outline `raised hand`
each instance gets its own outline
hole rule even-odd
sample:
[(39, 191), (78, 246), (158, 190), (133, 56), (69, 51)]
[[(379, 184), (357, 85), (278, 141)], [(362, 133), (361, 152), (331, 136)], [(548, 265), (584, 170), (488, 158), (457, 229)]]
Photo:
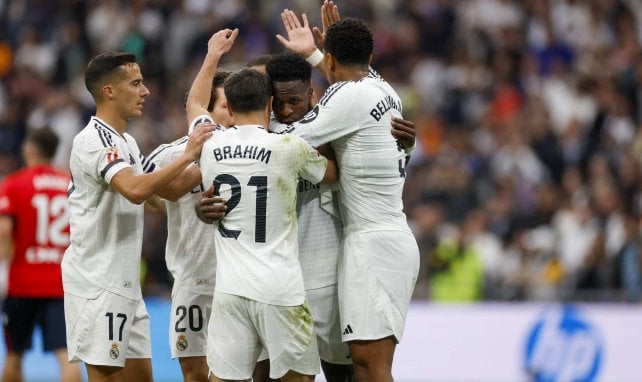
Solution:
[(279, 34), (276, 35), (277, 40), (289, 50), (294, 52), (306, 58), (316, 51), (317, 48), (314, 41), (314, 37), (308, 23), (307, 15), (303, 12), (302, 17), (303, 23), (301, 23), (295, 13), (291, 10), (285, 9), (281, 14), (282, 21), (287, 34), (287, 39)]
[(223, 29), (219, 31), (212, 35), (208, 42), (208, 54), (215, 54), (221, 56), (226, 53), (230, 50), (239, 32), (238, 27), (233, 30), (229, 29)]
[(323, 47), (325, 43), (325, 38), (328, 30), (330, 26), (337, 22), (341, 19), (338, 9), (338, 6), (332, 1), (324, 0), (324, 1), (321, 7), (321, 14), (322, 26), (323, 30), (321, 30), (317, 27), (313, 27), (312, 31), (316, 39), (318, 44)]

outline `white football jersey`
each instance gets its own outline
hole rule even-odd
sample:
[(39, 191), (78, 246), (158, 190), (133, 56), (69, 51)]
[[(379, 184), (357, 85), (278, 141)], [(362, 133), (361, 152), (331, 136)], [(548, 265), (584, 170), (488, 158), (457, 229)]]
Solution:
[[(342, 236), (342, 223), (339, 216), (334, 216), (322, 208), (322, 202), (337, 204), (337, 193), (325, 189), (319, 183), (315, 184), (300, 177), (297, 187), (297, 206), (299, 258), (306, 290), (322, 288), (337, 283), (337, 268)], [(272, 118), (269, 127), (269, 132), (282, 133), (288, 127)], [(324, 201), (321, 197), (321, 191), (326, 197)], [(337, 211), (338, 207), (332, 210)]]
[[(167, 213), (167, 238), (165, 256), (167, 267), (174, 279), (173, 289), (184, 289), (194, 293), (213, 295), (216, 269), (216, 262), (214, 236), (210, 225), (203, 223), (197, 216), (193, 207), (200, 199), (204, 188), (201, 184), (175, 202), (165, 201)], [(149, 158), (160, 168), (167, 166), (177, 158), (184, 153), (188, 138), (184, 137), (171, 143), (161, 145), (150, 154)]]
[(358, 81), (347, 81), (335, 83), (328, 88), (316, 106), (301, 120), (293, 124), (287, 131), (301, 137), (315, 147), (330, 142), (336, 156), (339, 170), (341, 216), (345, 227), (352, 229), (366, 229), (374, 224), (379, 228), (384, 227), (409, 231), (405, 215), (403, 211), (402, 194), (405, 178), (406, 152), (390, 133), (392, 116), (401, 117), (402, 111), (401, 100), (392, 87), (371, 69), (369, 75)]
[(299, 175), (315, 184), (322, 180), (328, 161), (299, 137), (289, 135), (270, 134), (259, 125), (244, 125), (216, 131), (203, 147), (200, 163), (205, 189), (213, 184), (220, 195), (227, 200), (227, 215), (215, 225), (217, 262), (216, 287), (218, 292), (240, 296), (267, 304), (293, 306), (303, 304), (305, 295), (298, 255), (296, 205), (296, 195)]
[(143, 236), (143, 205), (133, 204), (110, 186), (110, 182), (115, 174), (126, 168), (131, 168), (136, 175), (154, 171), (155, 165), (142, 155), (134, 138), (126, 133), (121, 136), (115, 129), (96, 117), (92, 117), (87, 125), (74, 139), (71, 153), (70, 166), (72, 179), (69, 187), (70, 225), (70, 245), (63, 256), (62, 267), (63, 285), (66, 293), (90, 299), (97, 297), (104, 289), (130, 299), (141, 299), (140, 272), (141, 251)]

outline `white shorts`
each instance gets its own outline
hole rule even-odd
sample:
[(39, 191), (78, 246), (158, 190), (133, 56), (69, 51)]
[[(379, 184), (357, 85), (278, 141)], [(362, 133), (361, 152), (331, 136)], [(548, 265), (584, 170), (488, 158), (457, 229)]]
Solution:
[(352, 364), (349, 348), (346, 343), (342, 342), (341, 328), (341, 323), (339, 315), (338, 292), (337, 284), (315, 289), (306, 290), (306, 294), (314, 322), (314, 329), (316, 333), (320, 358), (326, 362), (333, 364), (347, 365)]
[(70, 363), (81, 361), (91, 365), (98, 365), (124, 367), (126, 358), (151, 358), (150, 327), (149, 317), (143, 299), (132, 300), (105, 290), (96, 299), (88, 299), (65, 293), (64, 302), (68, 353)]
[(178, 288), (173, 293), (169, 324), (169, 342), (172, 358), (183, 357), (187, 357), (206, 356), (207, 334), (207, 326), (211, 312), (212, 300), (213, 296), (199, 293), (194, 293), (184, 289)]
[(374, 231), (372, 232), (346, 232), (344, 243), (344, 255), (340, 260), (338, 277), (340, 314), (342, 329), (342, 337), (344, 342), (355, 340), (375, 340), (393, 335), (398, 343), (401, 340), (405, 324), (405, 320), (416, 281), (419, 268), (419, 251), (415, 238), (411, 233), (402, 231)]
[(270, 361), (270, 378), (279, 379), (290, 370), (306, 375), (317, 375), (320, 370), (316, 336), (314, 335), (312, 318), (307, 303), (293, 307), (270, 305), (237, 296), (215, 292), (212, 312), (208, 329), (208, 347), (207, 362), (211, 373), (220, 379), (243, 380), (250, 379), (256, 363), (263, 348), (267, 350)]

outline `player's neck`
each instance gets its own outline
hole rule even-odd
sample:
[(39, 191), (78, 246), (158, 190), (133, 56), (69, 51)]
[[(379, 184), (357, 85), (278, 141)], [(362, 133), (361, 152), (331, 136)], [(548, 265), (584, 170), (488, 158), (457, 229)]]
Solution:
[(269, 125), (269, 113), (266, 114), (264, 111), (255, 111), (257, 112), (241, 113), (235, 113), (234, 115), (235, 121), (235, 125), (239, 126), (244, 125), (259, 125), (265, 128)]
[(109, 110), (98, 108), (97, 109), (95, 116), (103, 121), (113, 128), (122, 135), (125, 131), (127, 127), (127, 120), (122, 118), (118, 113), (114, 113)]
[(27, 167), (35, 167), (46, 166), (50, 165), (50, 161), (43, 158), (37, 157), (33, 157), (31, 158), (25, 157), (25, 163)]
[(345, 66), (337, 66), (337, 67), (334, 73), (334, 77), (336, 80), (336, 82), (343, 81), (357, 81), (367, 76), (369, 71), (368, 66), (360, 65), (347, 65)]

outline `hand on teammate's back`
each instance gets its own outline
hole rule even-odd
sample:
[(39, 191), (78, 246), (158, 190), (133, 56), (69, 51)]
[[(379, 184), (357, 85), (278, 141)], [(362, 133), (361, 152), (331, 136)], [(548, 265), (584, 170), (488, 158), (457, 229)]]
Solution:
[(196, 128), (190, 133), (188, 142), (186, 147), (184, 153), (189, 156), (195, 161), (199, 161), (202, 147), (204, 142), (212, 135), (212, 131), (215, 129), (215, 125), (207, 123), (203, 123), (196, 126)]
[(201, 199), (195, 204), (195, 210), (197, 215), (200, 220), (207, 224), (214, 224), (212, 223), (224, 217), (227, 209), (227, 207), (224, 199), (218, 196), (215, 196), (215, 190), (213, 186), (210, 186), (202, 195)]
[(412, 147), (415, 143), (416, 130), (414, 122), (410, 121), (397, 117), (393, 117), (391, 120), (392, 130), (391, 132), (394, 137), (400, 141), (404, 148)]

